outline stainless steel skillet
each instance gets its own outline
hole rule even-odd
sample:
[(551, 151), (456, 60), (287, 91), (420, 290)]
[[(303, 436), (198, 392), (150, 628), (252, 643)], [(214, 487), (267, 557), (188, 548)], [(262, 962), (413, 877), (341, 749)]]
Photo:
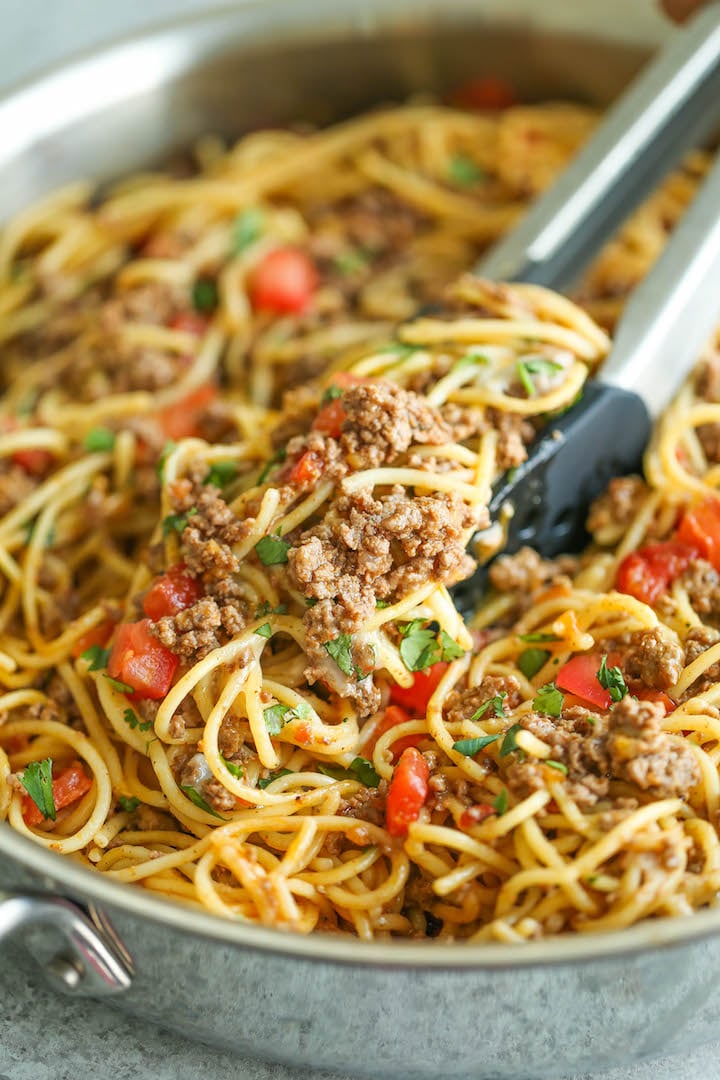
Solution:
[[(659, 921), (612, 935), (478, 950), (423, 945), (369, 945), (337, 939), (290, 937), (277, 932), (233, 925), (106, 881), (0, 827), (0, 882), (18, 897), (37, 889), (49, 897), (42, 904), (15, 898), (0, 906), (0, 933), (35, 915), (32, 947), (59, 984), (76, 993), (118, 990), (117, 1005), (202, 1039), (278, 1060), (370, 1076), (552, 1078), (688, 1045), (717, 1034), (720, 1000), (715, 974), (720, 958), (720, 914), (710, 911), (686, 920)], [(320, 120), (331, 99), (345, 112), (431, 84), (441, 89), (483, 69), (520, 76), (524, 95), (608, 98), (634, 69), (638, 44), (655, 45), (663, 26), (649, 13), (614, 0), (580, 4), (507, 0), (503, 5), (451, 0), (417, 3), (335, 1), (321, 4), (267, 3), (191, 22), (71, 66), (0, 105), (0, 201), (4, 215), (54, 184), (87, 171), (111, 175), (131, 169), (215, 126), (231, 131), (259, 119), (309, 114)]]

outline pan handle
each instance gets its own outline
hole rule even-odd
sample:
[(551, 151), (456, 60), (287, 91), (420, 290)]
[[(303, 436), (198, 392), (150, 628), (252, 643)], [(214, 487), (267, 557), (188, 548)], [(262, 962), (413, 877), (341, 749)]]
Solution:
[(35, 958), (53, 988), (76, 997), (101, 997), (114, 995), (130, 988), (133, 974), (130, 958), (108, 934), (97, 927), (78, 905), (63, 898), (37, 893), (0, 893), (0, 942), (17, 934), (26, 948)]

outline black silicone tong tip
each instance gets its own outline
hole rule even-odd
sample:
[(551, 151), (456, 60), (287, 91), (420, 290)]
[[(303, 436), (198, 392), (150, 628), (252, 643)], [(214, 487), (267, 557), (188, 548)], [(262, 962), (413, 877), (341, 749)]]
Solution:
[[(531, 444), (527, 460), (496, 482), (489, 507), (492, 522), (507, 522), (503, 553), (513, 553), (528, 544), (545, 557), (580, 551), (589, 538), (584, 525), (589, 505), (613, 477), (641, 471), (643, 453), (651, 433), (652, 423), (644, 403), (638, 395), (597, 381), (586, 383), (582, 398), (563, 415), (546, 427)], [(486, 586), (487, 568), (484, 564), (468, 579), (453, 588), (453, 598), (460, 611), (467, 617), (473, 612)]]

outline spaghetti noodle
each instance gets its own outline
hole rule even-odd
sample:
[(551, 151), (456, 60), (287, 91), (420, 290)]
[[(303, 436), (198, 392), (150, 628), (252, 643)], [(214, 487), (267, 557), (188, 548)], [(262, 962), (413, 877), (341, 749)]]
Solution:
[[(486, 525), (489, 487), (499, 473), (523, 460), (527, 443), (548, 418), (570, 406), (608, 350), (608, 330), (690, 199), (708, 162), (698, 153), (641, 209), (599, 259), (573, 302), (532, 285), (500, 286), (461, 273), (551, 179), (596, 122), (592, 112), (569, 106), (514, 107), (497, 114), (415, 104), (362, 117), (322, 132), (254, 132), (229, 150), (210, 137), (198, 144), (193, 175), (136, 175), (97, 198), (79, 183), (17, 216), (0, 238), (0, 332), (6, 371), (0, 440), (0, 816), (21, 833), (106, 875), (227, 916), (298, 931), (345, 931), (364, 938), (407, 937), (510, 940), (622, 926), (652, 914), (685, 913), (712, 901), (720, 883), (718, 740), (720, 568), (715, 528), (720, 388), (712, 358), (667, 414), (648, 453), (646, 477), (616, 482), (590, 513), (595, 544), (586, 557), (547, 563), (527, 550), (492, 565), (493, 592), (466, 627), (447, 589), (473, 569), (466, 545)], [(431, 315), (412, 317), (420, 305), (440, 301)]]

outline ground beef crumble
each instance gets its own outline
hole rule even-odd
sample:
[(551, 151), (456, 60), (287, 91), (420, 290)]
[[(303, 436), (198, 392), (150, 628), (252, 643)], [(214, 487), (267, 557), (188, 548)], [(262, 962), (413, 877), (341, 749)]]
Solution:
[(501, 592), (516, 593), (527, 597), (538, 589), (555, 581), (559, 576), (574, 572), (578, 561), (571, 556), (564, 556), (554, 560), (545, 560), (533, 549), (524, 545), (517, 553), (510, 555), (502, 555), (495, 559), (489, 569), (489, 578), (493, 587)]
[(678, 681), (684, 665), (684, 652), (682, 647), (665, 628), (658, 626), (651, 629), (632, 633), (626, 639), (630, 647), (623, 655), (620, 665), (628, 680), (639, 681), (645, 688), (665, 690), (672, 686)]
[[(627, 695), (607, 713), (595, 714), (581, 707), (566, 708), (557, 720), (532, 711), (519, 719), (521, 726), (550, 745), (550, 758), (566, 766), (568, 771), (565, 786), (580, 807), (589, 807), (608, 794), (611, 779), (625, 780), (656, 798), (686, 795), (699, 778), (699, 770), (691, 749), (681, 741), (663, 731), (664, 706), (656, 702), (640, 701)], [(512, 790), (522, 797), (533, 791), (547, 786), (548, 768), (537, 759), (513, 760), (506, 768), (506, 779)]]
[(611, 544), (617, 541), (636, 514), (643, 498), (647, 495), (649, 490), (641, 476), (625, 476), (612, 479), (604, 493), (594, 500), (590, 508), (587, 520), (587, 528), (599, 543)]

